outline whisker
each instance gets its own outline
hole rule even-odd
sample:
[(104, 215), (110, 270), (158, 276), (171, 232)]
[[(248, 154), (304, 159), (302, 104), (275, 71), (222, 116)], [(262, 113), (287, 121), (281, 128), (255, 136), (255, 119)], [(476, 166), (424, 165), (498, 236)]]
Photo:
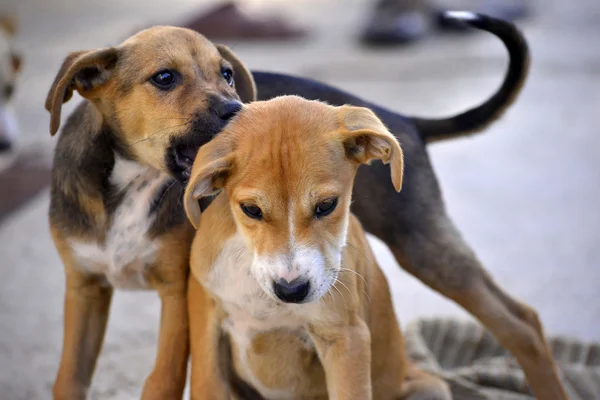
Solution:
[(235, 261), (237, 263), (242, 255), (246, 247), (245, 245), (241, 245), (239, 249), (235, 251), (236, 256)]
[(358, 247), (354, 245), (350, 242), (346, 242), (347, 245), (351, 248), (358, 252), (365, 260), (371, 264), (373, 263), (369, 260), (369, 259)]
[(347, 268), (340, 268), (340, 271), (344, 271), (353, 273), (362, 279), (365, 284), (367, 284), (367, 282), (366, 280), (361, 274), (354, 270)]
[(350, 290), (341, 280), (337, 279), (337, 283), (338, 282), (345, 287), (347, 291), (348, 291), (351, 296), (354, 303), (355, 304), (356, 304), (356, 300), (353, 293)]
[(163, 117), (159, 118), (156, 118), (148, 120), (151, 122), (161, 120), (190, 120), (190, 118), (188, 117)]
[[(339, 293), (343, 300), (345, 305), (346, 311), (347, 312), (348, 312), (348, 308), (347, 303), (345, 299), (345, 298), (340, 290), (335, 286), (335, 281), (334, 284), (332, 287), (333, 288)], [(338, 281), (336, 278), (336, 282)]]
[[(183, 116), (175, 117), (162, 117), (150, 118), (146, 121), (151, 122), (161, 120), (184, 120), (182, 119), (189, 120), (193, 120), (195, 116), (194, 114), (188, 114)], [(135, 108), (122, 108), (117, 111), (117, 117), (120, 117), (121, 115), (130, 113)]]
[(132, 147), (140, 143), (153, 138), (157, 135), (167, 130), (182, 127), (190, 124), (190, 122), (185, 122), (187, 123), (175, 125), (167, 127), (166, 127), (155, 132), (144, 138), (134, 142), (133, 143), (128, 145), (128, 147)]
[(333, 286), (332, 286), (328, 289), (328, 293), (330, 294), (332, 300), (335, 300), (335, 293), (333, 291)]
[(165, 191), (161, 197), (158, 203), (157, 210), (161, 208), (162, 202), (166, 196), (167, 194), (173, 187), (177, 182), (178, 181), (174, 180), (173, 181)]
[[(365, 284), (365, 286), (368, 286), (366, 279), (359, 273), (358, 272), (351, 269), (345, 268), (340, 268), (340, 271), (343, 272), (351, 272), (355, 274), (362, 279)], [(371, 299), (369, 295), (365, 290), (363, 287), (362, 291), (368, 299), (370, 302), (371, 300)]]

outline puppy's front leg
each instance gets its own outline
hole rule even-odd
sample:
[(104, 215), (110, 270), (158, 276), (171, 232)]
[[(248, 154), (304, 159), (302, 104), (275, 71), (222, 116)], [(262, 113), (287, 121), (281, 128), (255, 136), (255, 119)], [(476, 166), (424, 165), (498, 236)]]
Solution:
[(103, 340), (106, 328), (113, 289), (98, 277), (86, 273), (84, 268), (73, 259), (71, 251), (66, 241), (57, 230), (51, 228), (51, 234), (62, 261), (65, 266), (66, 282), (66, 290), (64, 308), (64, 324), (62, 356), (56, 380), (53, 389), (53, 399), (58, 400), (82, 400), (86, 398)]
[(350, 325), (324, 326), (310, 326), (309, 331), (325, 371), (328, 393), (331, 400), (365, 399), (372, 399), (371, 370), (371, 347), (370, 332), (366, 324), (362, 319), (356, 317)]
[(191, 372), (191, 400), (198, 400), (203, 399), (218, 400), (233, 399), (224, 378), (220, 372), (219, 353), (219, 331), (217, 311), (214, 302), (208, 295), (199, 282), (190, 274), (188, 286), (188, 304), (191, 338), (191, 357), (192, 361)]
[(189, 334), (187, 313), (186, 284), (170, 288), (158, 289), (161, 300), (161, 313), (158, 346), (154, 369), (145, 382), (142, 394), (142, 400), (182, 399), (185, 385), (189, 352)]
[(156, 266), (148, 270), (147, 281), (159, 294), (161, 301), (161, 312), (158, 343), (155, 364), (152, 372), (146, 380), (142, 393), (142, 400), (182, 399), (187, 375), (187, 366), (189, 355), (189, 328), (187, 306), (187, 280), (189, 273), (189, 247), (191, 230), (184, 226), (163, 239), (163, 249), (158, 256)]
[[(59, 369), (53, 389), (53, 396), (55, 400), (82, 400), (86, 398), (103, 340), (109, 313), (110, 304), (113, 291), (97, 279), (84, 274), (80, 272), (70, 264), (65, 263), (66, 267), (66, 291), (64, 309), (64, 326), (62, 355)], [(61, 254), (64, 261), (68, 258)]]

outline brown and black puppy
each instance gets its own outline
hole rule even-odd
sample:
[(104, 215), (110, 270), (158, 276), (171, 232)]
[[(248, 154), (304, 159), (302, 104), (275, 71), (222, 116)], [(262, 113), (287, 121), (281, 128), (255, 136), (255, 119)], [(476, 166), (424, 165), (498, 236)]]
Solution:
[(270, 73), (253, 73), (260, 101), (287, 94), (293, 94), (339, 106), (349, 104), (372, 109), (399, 141), (405, 154), (405, 176), (402, 192), (397, 195), (389, 184), (389, 168), (377, 162), (368, 168), (360, 168), (356, 176), (351, 211), (358, 217), (366, 231), (376, 236), (387, 244), (402, 268), (436, 291), (459, 304), (485, 325), (502, 345), (512, 353), (521, 365), (536, 399), (566, 399), (567, 395), (558, 377), (557, 370), (545, 338), (542, 325), (535, 310), (512, 297), (496, 283), (461, 236), (446, 211), (439, 186), (426, 147), (428, 143), (478, 132), (503, 114), (519, 93), (528, 73), (529, 55), (525, 39), (515, 26), (509, 23), (482, 15), (466, 12), (448, 12), (443, 17), (447, 22), (464, 24), (493, 33), (503, 42), (510, 56), (509, 67), (503, 83), (497, 92), (480, 106), (449, 118), (431, 119), (404, 116), (327, 85), (305, 79)]
[(51, 135), (59, 129), (61, 107), (76, 91), (85, 98), (65, 124), (56, 149), (53, 168), (50, 213), (51, 234), (65, 267), (66, 283), (63, 355), (54, 389), (55, 399), (85, 399), (102, 343), (114, 288), (157, 290), (163, 303), (155, 368), (143, 387), (143, 399), (180, 399), (185, 383), (188, 354), (188, 331), (186, 301), (189, 245), (192, 238), (192, 228), (186, 220), (181, 200), (182, 190), (198, 148), (217, 134), (241, 107), (241, 102), (255, 99), (255, 89), (250, 74), (227, 48), (214, 45), (196, 32), (179, 28), (157, 27), (140, 32), (117, 47), (71, 53), (65, 60), (48, 95), (46, 107), (51, 113)]

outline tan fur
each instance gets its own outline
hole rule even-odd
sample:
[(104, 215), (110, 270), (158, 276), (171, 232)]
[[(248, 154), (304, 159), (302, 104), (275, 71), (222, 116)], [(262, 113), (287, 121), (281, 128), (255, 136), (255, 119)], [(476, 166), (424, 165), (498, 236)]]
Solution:
[[(224, 46), (217, 47), (196, 32), (174, 27), (156, 27), (141, 32), (118, 46), (103, 49), (73, 52), (66, 57), (48, 94), (45, 107), (51, 112), (50, 133), (54, 135), (60, 126), (62, 104), (76, 91), (85, 99), (72, 118), (76, 123), (70, 123), (61, 135), (55, 159), (50, 217), (52, 236), (65, 267), (66, 285), (63, 354), (53, 391), (55, 399), (86, 399), (105, 331), (114, 284), (120, 283), (157, 290), (162, 306), (157, 354), (154, 368), (143, 388), (142, 399), (172, 399), (181, 397), (185, 383), (189, 350), (187, 308), (187, 288), (190, 246), (193, 232), (181, 209), (168, 209), (163, 219), (168, 227), (157, 233), (149, 229), (159, 218), (161, 204), (174, 182), (161, 197), (153, 216), (149, 217), (152, 201), (171, 178), (166, 160), (167, 150), (174, 138), (190, 135), (190, 124), (204, 115), (216, 118), (209, 107), (210, 97), (250, 101), (254, 99), (256, 90), (251, 75), (233, 53)], [(149, 82), (151, 76), (164, 69), (176, 70), (183, 81), (170, 92), (161, 91)], [(94, 156), (101, 161), (115, 158), (113, 166), (101, 164), (106, 170), (78, 168), (76, 163), (83, 163)], [(235, 71), (235, 85), (230, 86), (220, 73), (226, 65)], [(119, 247), (121, 239), (130, 240), (139, 254)], [(108, 134), (113, 143), (119, 142), (120, 149), (106, 147)], [(107, 199), (119, 199), (118, 194), (124, 195), (120, 203), (110, 205)], [(141, 249), (147, 242), (149, 249)]]
[[(352, 183), (358, 166), (376, 159), (391, 163), (393, 185), (400, 191), (403, 167), (401, 147), (371, 110), (346, 106), (337, 108), (296, 97), (283, 97), (248, 105), (222, 133), (199, 151), (185, 195), (186, 210), (197, 230), (191, 253), (191, 270), (188, 299), (191, 327), (192, 399), (216, 398), (211, 393), (227, 393), (230, 389), (224, 378), (204, 377), (200, 371), (216, 371), (219, 355), (212, 349), (221, 330), (229, 331), (235, 375), (258, 389), (265, 398), (400, 399), (405, 395), (403, 385), (407, 369), (402, 337), (394, 312), (386, 279), (377, 264), (360, 223), (349, 211)], [(227, 287), (249, 273), (255, 278), (254, 264), (259, 257), (278, 254), (292, 259), (299, 246), (317, 249), (325, 258), (323, 270), (337, 274), (326, 293), (303, 304), (291, 305), (275, 300), (266, 303), (272, 310), (254, 309), (251, 303), (273, 296), (266, 290), (243, 299), (249, 305), (238, 312), (231, 304)], [(429, 391), (441, 393), (440, 399), (449, 399), (449, 392), (442, 382), (422, 373), (420, 395)], [(339, 198), (337, 207), (332, 213), (317, 220), (313, 214), (314, 207), (322, 198)], [(219, 190), (224, 191), (201, 216), (196, 201)], [(264, 218), (259, 221), (244, 214), (239, 204), (251, 204), (260, 207)], [(234, 338), (249, 323), (249, 344)], [(232, 251), (229, 246), (238, 234), (243, 245)], [(223, 275), (219, 268), (231, 268), (238, 276)], [(263, 321), (252, 315), (266, 311)], [(333, 257), (339, 249), (341, 262)], [(211, 304), (211, 313), (206, 312), (207, 303)]]

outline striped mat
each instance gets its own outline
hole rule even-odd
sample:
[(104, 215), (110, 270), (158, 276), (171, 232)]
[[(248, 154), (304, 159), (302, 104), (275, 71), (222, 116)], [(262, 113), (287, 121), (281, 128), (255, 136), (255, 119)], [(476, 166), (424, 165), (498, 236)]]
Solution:
[[(530, 400), (534, 399), (526, 383), (523, 373), (515, 360), (495, 340), (486, 330), (476, 323), (443, 319), (419, 320), (409, 325), (405, 331), (406, 346), (409, 358), (422, 368), (445, 379), (449, 383), (455, 400)], [(590, 344), (571, 339), (558, 337), (548, 339), (559, 368), (563, 382), (571, 400), (591, 400), (600, 399), (600, 343)]]

